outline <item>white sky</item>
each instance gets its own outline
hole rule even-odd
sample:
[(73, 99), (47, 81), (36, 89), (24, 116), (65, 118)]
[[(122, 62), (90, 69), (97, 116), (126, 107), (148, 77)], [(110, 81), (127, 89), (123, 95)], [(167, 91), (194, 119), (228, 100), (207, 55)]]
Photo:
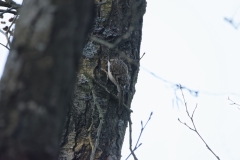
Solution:
[[(167, 84), (156, 78), (144, 70), (144, 68), (169, 81), (179, 83), (192, 89), (199, 90), (200, 92), (199, 98), (192, 97), (185, 91), (185, 97), (191, 113), (197, 103), (199, 104), (194, 116), (195, 124), (202, 136), (214, 152), (219, 156), (221, 160), (240, 160), (240, 110), (233, 106), (231, 106), (227, 100), (228, 95), (235, 101), (240, 103), (240, 77), (237, 70), (240, 68), (239, 58), (240, 48), (240, 31), (235, 29), (222, 18), (226, 17), (230, 17), (233, 13), (240, 5), (240, 1), (234, 0), (201, 0), (196, 1), (184, 0), (180, 1), (176, 0), (163, 0), (153, 1), (148, 1), (147, 7), (147, 11), (144, 17), (144, 23), (141, 53), (146, 52), (146, 54), (141, 61), (142, 67), (140, 72), (132, 107), (134, 114), (132, 114), (133, 128), (133, 144), (135, 143), (140, 132), (140, 121), (146, 122), (151, 111), (153, 111), (153, 115), (140, 140), (143, 144), (136, 152), (137, 157), (141, 160), (210, 160), (216, 159), (205, 146), (196, 134), (183, 125), (178, 122), (178, 118), (191, 125), (190, 121), (187, 116), (183, 105), (178, 106), (173, 105), (175, 96), (171, 87)], [(5, 48), (0, 46), (0, 76), (1, 76), (7, 53)], [(122, 153), (124, 160), (129, 153), (128, 131), (127, 133)], [(208, 94), (201, 94), (203, 90), (214, 93), (226, 93), (219, 96)], [(0, 35), (1, 43), (6, 43), (4, 37)], [(240, 12), (235, 20), (240, 23)], [(236, 92), (239, 96), (230, 95)], [(181, 98), (180, 92), (178, 92), (179, 97)]]
[[(198, 98), (192, 97), (185, 91), (185, 97), (191, 113), (197, 102), (198, 106), (194, 118), (196, 126), (202, 136), (214, 152), (219, 156), (221, 160), (240, 160), (240, 110), (233, 106), (230, 106), (227, 100), (228, 95), (235, 101), (240, 103), (240, 77), (237, 70), (240, 68), (239, 58), (240, 60), (240, 31), (235, 29), (229, 24), (224, 21), (224, 17), (230, 17), (236, 9), (240, 6), (240, 1), (235, 0), (202, 0), (196, 1), (184, 0), (180, 1), (176, 0), (159, 0), (157, 1), (148, 1), (147, 7), (147, 11), (144, 17), (144, 22), (141, 53), (146, 52), (146, 54), (141, 61), (142, 66), (159, 76), (172, 82), (179, 83), (192, 89), (217, 93), (227, 93), (220, 96), (205, 94), (200, 94)], [(143, 144), (136, 152), (137, 157), (141, 160), (212, 160), (216, 159), (205, 146), (196, 134), (183, 125), (178, 122), (178, 118), (191, 125), (186, 113), (183, 105), (178, 106), (173, 106), (174, 92), (167, 84), (152, 76), (142, 68), (141, 69), (132, 106), (134, 113), (132, 116), (133, 122), (133, 141), (136, 142), (140, 129), (140, 120), (146, 121), (151, 111), (154, 111), (153, 115), (140, 140)], [(126, 134), (123, 150), (123, 160), (129, 153), (129, 145), (128, 134)], [(239, 97), (231, 95), (231, 93), (238, 93)], [(179, 97), (181, 98), (180, 92), (178, 92)]]

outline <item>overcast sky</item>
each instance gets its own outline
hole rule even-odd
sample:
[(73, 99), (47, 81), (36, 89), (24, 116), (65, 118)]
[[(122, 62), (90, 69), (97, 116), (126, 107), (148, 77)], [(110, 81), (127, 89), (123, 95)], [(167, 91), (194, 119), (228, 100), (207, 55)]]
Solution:
[[(141, 61), (141, 68), (136, 89), (136, 93), (132, 105), (134, 112), (132, 115), (133, 127), (133, 142), (136, 142), (140, 129), (140, 121), (146, 122), (150, 114), (153, 110), (153, 115), (140, 140), (143, 144), (136, 152), (137, 157), (141, 160), (210, 160), (216, 159), (205, 146), (198, 136), (186, 127), (178, 122), (178, 118), (192, 126), (185, 111), (185, 108), (179, 100), (179, 106), (176, 105), (176, 96), (172, 87), (158, 78), (150, 74), (147, 70), (166, 80), (176, 83), (180, 83), (188, 88), (199, 91), (199, 97), (193, 97), (185, 90), (184, 94), (191, 114), (194, 108), (198, 103), (194, 118), (195, 124), (199, 132), (214, 152), (219, 156), (221, 160), (240, 160), (240, 111), (234, 106), (229, 105), (228, 96), (235, 101), (240, 103), (240, 78), (239, 74), (240, 32), (224, 21), (224, 17), (230, 17), (240, 5), (240, 1), (234, 0), (201, 0), (196, 1), (184, 0), (149, 0), (147, 6), (147, 11), (144, 17), (142, 44), (141, 53), (146, 52), (146, 54)], [(5, 48), (0, 46), (0, 76), (1, 76), (7, 53)], [(124, 160), (129, 153), (128, 131), (127, 132), (122, 154)], [(240, 22), (240, 10), (236, 15), (235, 19), (236, 23)], [(4, 36), (0, 35), (1, 43), (6, 43)], [(182, 98), (181, 93), (177, 91), (177, 97)]]
[[(141, 53), (147, 52), (141, 62), (142, 67), (140, 72), (132, 107), (134, 111), (133, 116), (133, 126), (134, 142), (136, 141), (140, 132), (140, 121), (146, 122), (151, 111), (153, 111), (153, 116), (142, 136), (141, 142), (144, 144), (135, 152), (140, 160), (158, 159), (167, 160), (212, 160), (216, 159), (205, 146), (198, 136), (192, 131), (178, 122), (178, 118), (192, 126), (188, 117), (185, 111), (185, 107), (181, 103), (177, 108), (174, 92), (170, 85), (153, 76), (143, 69), (147, 69), (164, 79), (175, 83), (179, 83), (191, 89), (199, 90), (199, 95), (197, 98), (192, 96), (186, 91), (183, 91), (191, 114), (197, 103), (198, 105), (194, 117), (195, 125), (204, 139), (215, 153), (219, 156), (221, 160), (240, 160), (240, 110), (233, 106), (229, 105), (228, 96), (240, 104), (240, 77), (238, 71), (240, 67), (240, 31), (224, 21), (224, 17), (230, 18), (234, 12), (240, 5), (240, 1), (228, 0), (203, 0), (199, 1), (181, 0), (159, 0), (157, 1), (148, 1), (147, 8), (143, 23), (143, 33)], [(123, 160), (129, 153), (129, 149), (128, 134), (126, 134), (123, 150)], [(235, 18), (236, 23), (240, 21), (240, 12)], [(179, 98), (183, 98), (178, 90), (177, 94)], [(235, 92), (238, 96), (231, 94)]]

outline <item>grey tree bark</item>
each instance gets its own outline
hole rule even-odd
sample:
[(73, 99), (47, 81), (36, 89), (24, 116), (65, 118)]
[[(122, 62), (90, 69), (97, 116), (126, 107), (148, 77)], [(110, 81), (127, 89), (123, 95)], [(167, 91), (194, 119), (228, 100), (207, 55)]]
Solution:
[(80, 62), (80, 68), (77, 75), (77, 80), (71, 104), (69, 105), (67, 113), (68, 117), (65, 122), (65, 128), (62, 137), (60, 154), (59, 159), (64, 160), (69, 160), (73, 159), (80, 160), (116, 160), (121, 159), (121, 151), (125, 133), (129, 118), (129, 111), (125, 108), (121, 115), (117, 111), (118, 105), (117, 88), (113, 83), (108, 80), (106, 74), (103, 69), (107, 70), (106, 61), (110, 58), (121, 58), (127, 64), (130, 78), (130, 86), (128, 91), (124, 95), (124, 104), (130, 108), (135, 91), (135, 87), (139, 70), (140, 52), (140, 48), (142, 33), (142, 22), (146, 7), (146, 0), (107, 0), (100, 2), (96, 2), (96, 14), (92, 31), (91, 31), (89, 40), (84, 48), (83, 57)]
[(26, 0), (20, 12), (20, 17), (16, 25), (15, 35), (0, 84), (0, 160), (53, 160), (58, 158), (59, 152), (59, 145), (64, 123), (67, 113), (67, 107), (70, 101), (76, 78), (76, 73), (78, 69), (79, 61), (88, 32), (91, 26), (94, 14), (94, 5), (92, 0)]

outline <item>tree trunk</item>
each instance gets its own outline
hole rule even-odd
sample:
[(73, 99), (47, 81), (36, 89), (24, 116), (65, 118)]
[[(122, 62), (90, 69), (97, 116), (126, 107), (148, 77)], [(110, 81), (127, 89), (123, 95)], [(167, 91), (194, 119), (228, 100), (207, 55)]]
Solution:
[(52, 160), (57, 159), (59, 152), (59, 144), (66, 116), (67, 107), (70, 101), (79, 64), (79, 60), (94, 14), (94, 6), (93, 1), (89, 0), (25, 0), (24, 5), (20, 12), (20, 17), (17, 23), (14, 38), (1, 81), (0, 92), (0, 160)]
[(96, 15), (92, 31), (83, 52), (83, 58), (80, 62), (80, 68), (77, 75), (77, 80), (72, 100), (67, 112), (68, 116), (65, 123), (65, 127), (62, 138), (60, 155), (58, 159), (67, 160), (87, 160), (91, 159), (106, 160), (119, 160), (121, 157), (121, 151), (127, 124), (129, 120), (129, 111), (125, 108), (122, 113), (118, 114), (117, 110), (119, 102), (117, 95), (118, 94), (117, 87), (107, 78), (106, 74), (103, 70), (107, 70), (107, 62), (108, 58), (121, 58), (127, 65), (130, 78), (130, 86), (128, 91), (124, 95), (124, 104), (130, 108), (131, 103), (135, 90), (139, 68), (140, 54), (139, 55), (142, 32), (142, 17), (145, 12), (146, 4), (146, 0), (110, 0), (96, 3)]

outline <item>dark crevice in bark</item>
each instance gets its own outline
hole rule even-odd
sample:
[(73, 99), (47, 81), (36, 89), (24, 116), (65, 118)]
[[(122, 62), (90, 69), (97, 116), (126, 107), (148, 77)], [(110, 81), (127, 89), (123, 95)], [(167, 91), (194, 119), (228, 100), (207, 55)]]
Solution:
[(68, 107), (67, 116), (64, 128), (63, 136), (62, 137), (62, 141), (60, 145), (60, 147), (63, 147), (64, 144), (66, 144), (68, 132), (69, 132), (69, 127), (68, 127), (70, 124), (70, 119), (72, 116), (71, 115), (72, 111), (71, 113), (71, 109), (72, 108)]

